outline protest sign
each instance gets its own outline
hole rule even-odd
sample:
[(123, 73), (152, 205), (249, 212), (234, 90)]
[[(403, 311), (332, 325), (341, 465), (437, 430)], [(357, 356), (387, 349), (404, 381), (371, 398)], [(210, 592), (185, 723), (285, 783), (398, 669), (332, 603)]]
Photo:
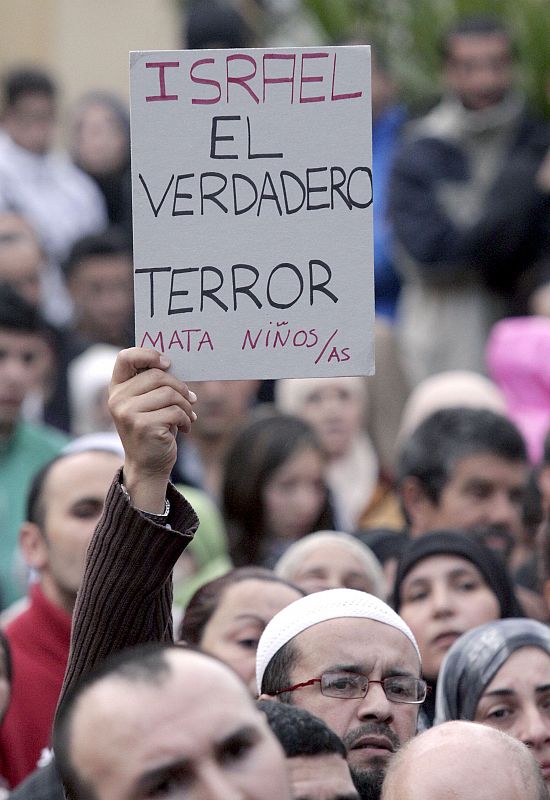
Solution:
[(155, 52), (132, 52), (130, 61), (136, 332), (136, 344), (168, 353), (177, 375), (190, 380), (296, 377), (373, 374), (374, 368), (374, 298), (373, 275), (370, 71), (370, 47), (345, 47)]

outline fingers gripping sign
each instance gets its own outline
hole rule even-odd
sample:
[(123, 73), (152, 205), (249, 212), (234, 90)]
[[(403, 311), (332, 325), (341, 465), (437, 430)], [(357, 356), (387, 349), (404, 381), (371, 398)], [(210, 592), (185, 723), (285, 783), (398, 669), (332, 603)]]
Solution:
[(163, 513), (168, 480), (177, 455), (176, 437), (178, 432), (188, 433), (197, 416), (192, 407), (197, 397), (184, 383), (168, 372), (170, 360), (152, 349), (130, 348), (119, 353), (115, 365), (109, 391), (109, 407), (125, 451), (124, 482), (133, 504), (139, 508), (152, 513)]

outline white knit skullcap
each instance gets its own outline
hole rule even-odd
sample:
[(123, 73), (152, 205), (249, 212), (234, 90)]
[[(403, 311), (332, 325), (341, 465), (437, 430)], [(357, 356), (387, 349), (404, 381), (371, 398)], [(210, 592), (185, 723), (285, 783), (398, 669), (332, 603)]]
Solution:
[(375, 596), (365, 592), (353, 589), (337, 588), (314, 593), (298, 599), (278, 612), (267, 625), (260, 638), (256, 656), (256, 675), (258, 694), (262, 692), (262, 682), (265, 671), (272, 658), (283, 646), (300, 633), (317, 624), (328, 620), (340, 618), (363, 618), (389, 625), (404, 634), (414, 647), (420, 660), (420, 652), (413, 633), (401, 617), (387, 604)]

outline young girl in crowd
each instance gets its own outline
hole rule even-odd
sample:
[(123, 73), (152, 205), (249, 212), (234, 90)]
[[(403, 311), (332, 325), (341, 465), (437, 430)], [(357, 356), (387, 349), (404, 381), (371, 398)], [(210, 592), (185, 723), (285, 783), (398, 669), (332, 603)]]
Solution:
[(222, 509), (230, 544), (230, 555), (235, 566), (257, 565), (272, 567), (290, 543), (319, 528), (330, 529), (334, 528), (325, 479), (325, 463), (322, 448), (313, 430), (303, 420), (287, 415), (273, 415), (256, 419), (238, 434), (228, 454), (224, 472), (225, 476), (222, 494)]
[(71, 148), (74, 162), (95, 181), (104, 197), (110, 223), (123, 227), (126, 232), (131, 234), (131, 191), (130, 168), (130, 123), (128, 109), (116, 96), (109, 92), (94, 91), (82, 96), (75, 110), (72, 131)]

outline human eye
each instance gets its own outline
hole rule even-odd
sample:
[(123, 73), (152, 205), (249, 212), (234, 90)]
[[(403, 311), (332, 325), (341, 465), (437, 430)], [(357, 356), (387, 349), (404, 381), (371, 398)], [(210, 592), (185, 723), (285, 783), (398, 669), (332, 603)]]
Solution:
[(369, 582), (365, 575), (357, 573), (359, 574), (347, 575), (343, 582), (346, 588), (362, 590), (363, 591), (369, 591)]
[(343, 673), (325, 673), (323, 676), (323, 689), (336, 694), (345, 696), (357, 692), (360, 684), (364, 680), (363, 676), (353, 673), (341, 672)]
[(174, 767), (149, 777), (144, 783), (142, 791), (136, 794), (145, 800), (154, 800), (173, 797), (181, 797), (183, 789), (188, 788), (190, 775), (188, 771), (184, 768), (180, 769)]
[(321, 394), (320, 392), (312, 392), (307, 396), (306, 401), (308, 403), (315, 405), (320, 403), (322, 399)]
[(471, 483), (467, 486), (466, 493), (470, 495), (471, 497), (479, 500), (483, 500), (488, 498), (491, 494), (493, 490), (491, 484), (481, 481), (477, 481)]
[(89, 519), (97, 516), (101, 513), (103, 506), (102, 502), (89, 500), (91, 501), (84, 501), (76, 503), (72, 508), (72, 515), (77, 518), (82, 519)]
[(504, 706), (499, 706), (489, 709), (486, 714), (486, 719), (497, 724), (510, 722), (514, 714), (514, 709), (510, 706), (502, 705)]
[(26, 351), (22, 356), (22, 362), (25, 366), (29, 366), (35, 362), (36, 358), (36, 353), (35, 353), (31, 351)]
[(419, 583), (407, 588), (406, 588), (403, 594), (403, 603), (411, 603), (420, 602), (428, 598), (430, 593), (430, 589), (428, 585), (423, 583)]
[(524, 501), (525, 497), (525, 490), (522, 488), (521, 488), (510, 491), (509, 496), (510, 501), (513, 505), (517, 506), (521, 506)]
[(337, 399), (342, 402), (346, 402), (351, 400), (353, 396), (349, 389), (345, 388), (340, 388), (337, 393)]
[(220, 762), (228, 764), (233, 762), (237, 762), (243, 759), (248, 755), (255, 745), (257, 741), (257, 736), (251, 734), (238, 734), (231, 737), (223, 743), (220, 753)]
[(421, 695), (419, 684), (417, 680), (408, 676), (398, 676), (396, 677), (386, 678), (384, 682), (384, 688), (390, 699), (397, 701), (416, 701)]
[(246, 624), (243, 624), (235, 630), (232, 636), (232, 640), (240, 647), (248, 651), (255, 651), (258, 645), (259, 639), (263, 630), (263, 626), (250, 623)]
[(470, 592), (474, 591), (479, 588), (480, 582), (474, 578), (464, 578), (456, 582), (456, 587), (459, 591), (466, 592)]
[(180, 782), (174, 778), (171, 778), (164, 780), (151, 788), (145, 795), (146, 798), (162, 798), (169, 797), (176, 794), (176, 793), (180, 788)]
[(301, 574), (299, 572), (297, 576), (299, 580), (308, 579), (326, 579), (326, 575), (325, 571), (321, 568), (313, 568), (304, 570)]
[(246, 638), (241, 638), (237, 639), (237, 644), (244, 649), (252, 651), (256, 651), (258, 646), (259, 641), (259, 637), (253, 638), (248, 638), (244, 637)]

